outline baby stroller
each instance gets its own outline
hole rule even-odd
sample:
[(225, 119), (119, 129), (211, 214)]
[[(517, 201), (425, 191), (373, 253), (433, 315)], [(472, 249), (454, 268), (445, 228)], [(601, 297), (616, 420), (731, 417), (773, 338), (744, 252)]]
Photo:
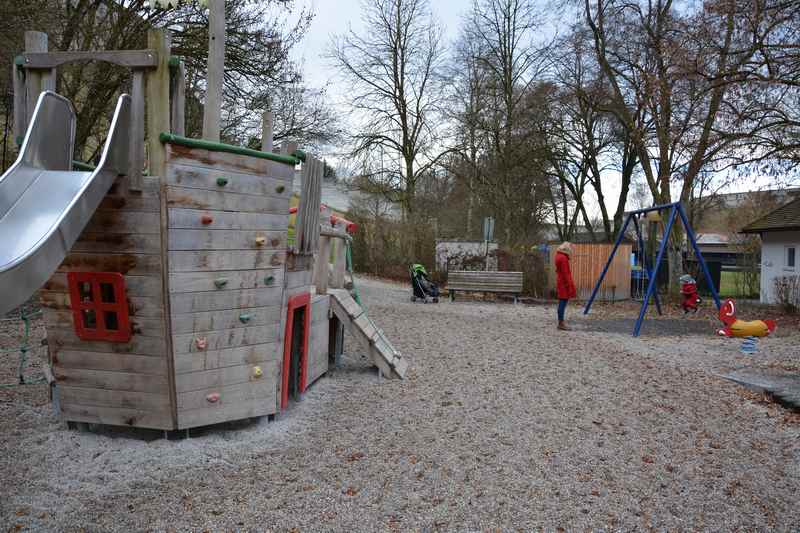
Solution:
[(412, 291), (411, 301), (414, 302), (419, 299), (426, 303), (431, 299), (434, 303), (438, 303), (439, 295), (439, 289), (436, 283), (431, 281), (425, 267), (421, 264), (413, 264), (410, 268)]

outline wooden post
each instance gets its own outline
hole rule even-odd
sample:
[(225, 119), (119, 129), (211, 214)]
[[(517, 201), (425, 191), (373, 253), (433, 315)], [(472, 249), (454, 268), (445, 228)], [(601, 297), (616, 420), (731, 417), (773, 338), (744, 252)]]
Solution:
[(162, 292), (164, 299), (164, 309), (163, 326), (166, 333), (166, 345), (169, 392), (173, 427), (177, 429), (177, 397), (175, 383), (175, 372), (171, 331), (171, 319), (169, 295), (169, 284), (168, 245), (166, 235), (167, 208), (166, 199), (166, 151), (159, 138), (160, 133), (170, 131), (170, 109), (169, 96), (170, 76), (169, 63), (171, 47), (171, 38), (168, 31), (161, 29), (148, 30), (148, 47), (157, 53), (158, 63), (156, 69), (147, 72), (146, 87), (147, 131), (149, 167), (150, 176), (158, 176), (160, 180), (159, 194), (160, 199), (161, 264)]
[(132, 74), (131, 99), (131, 112), (130, 151), (128, 175), (128, 189), (134, 191), (142, 191), (142, 173), (144, 166), (144, 156), (145, 124), (144, 71), (140, 69), (133, 69)]
[(26, 105), (26, 95), (25, 72), (23, 68), (19, 67), (12, 61), (12, 78), (14, 97), (13, 103), (14, 121), (14, 132), (15, 142), (21, 145), (22, 139), (27, 132), (28, 117)]
[(159, 139), (160, 132), (170, 132), (169, 81), (169, 62), (171, 42), (170, 34), (163, 30), (149, 30), (148, 35), (148, 47), (155, 50), (158, 55), (158, 65), (156, 69), (147, 72), (146, 89), (147, 131), (149, 163), (149, 172), (151, 176), (159, 176), (164, 177), (165, 157), (165, 150)]
[[(26, 94), (26, 109), (27, 117), (26, 124), (29, 124), (32, 118), (36, 103), (40, 93), (43, 89), (42, 78), (42, 72), (32, 69), (28, 69), (25, 76)], [(34, 31), (26, 31), (24, 35), (25, 47), (25, 52), (48, 52), (48, 37), (46, 33)]]
[(183, 61), (180, 61), (172, 76), (171, 120), (172, 128), (172, 132), (177, 135), (185, 136), (185, 65)]
[(272, 111), (265, 111), (262, 116), (262, 139), (261, 150), (264, 152), (272, 152), (273, 148), (273, 121), (274, 119)]
[(222, 95), (224, 75), (225, 43), (225, 5), (224, 0), (209, 0), (209, 47), (207, 73), (207, 88), (203, 122), (203, 139), (211, 141), (220, 141), (220, 126)]
[(334, 252), (334, 260), (331, 283), (332, 288), (343, 288), (345, 280), (346, 252), (347, 243), (345, 239), (339, 238), (336, 241), (336, 248)]
[(314, 284), (317, 289), (317, 294), (327, 294), (329, 274), (329, 261), (331, 250), (331, 238), (327, 236), (320, 236), (319, 245), (319, 249), (315, 264), (314, 273)]

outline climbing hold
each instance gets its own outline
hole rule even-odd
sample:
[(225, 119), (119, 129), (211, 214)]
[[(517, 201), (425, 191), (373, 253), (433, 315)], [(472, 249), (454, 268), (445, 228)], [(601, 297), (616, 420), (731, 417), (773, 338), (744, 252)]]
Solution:
[(285, 187), (282, 185), (278, 185), (280, 186), (276, 187), (276, 192), (279, 194), (283, 193), (285, 191)]
[(276, 266), (280, 265), (281, 263), (281, 257), (279, 253), (276, 253), (271, 257), (270, 261), (271, 265)]
[(203, 337), (200, 337), (195, 340), (196, 346), (199, 350), (205, 350), (207, 347), (207, 338)]
[(211, 216), (207, 215), (203, 215), (201, 218), (201, 220), (202, 224), (207, 225), (212, 223), (213, 222), (213, 218)]
[(254, 378), (258, 378), (262, 377), (263, 373), (263, 372), (260, 366), (254, 366), (253, 369), (253, 376)]
[(245, 314), (240, 314), (239, 318), (240, 322), (244, 323), (248, 323), (251, 319), (253, 317), (249, 314), (243, 313)]
[(210, 403), (216, 403), (220, 398), (220, 394), (216, 392), (212, 393), (211, 393), (206, 396), (206, 400)]
[(266, 242), (266, 238), (262, 236), (260, 236), (255, 239), (255, 244), (258, 246), (263, 246)]
[(274, 283), (274, 276), (271, 276), (271, 275), (264, 278), (264, 284), (266, 285), (270, 285)]
[(218, 179), (217, 177), (216, 183), (218, 186), (223, 187), (228, 184), (228, 179), (224, 177), (219, 177)]
[(228, 282), (228, 280), (224, 278), (222, 278), (214, 280), (214, 285), (215, 285), (217, 289), (219, 289), (225, 286)]

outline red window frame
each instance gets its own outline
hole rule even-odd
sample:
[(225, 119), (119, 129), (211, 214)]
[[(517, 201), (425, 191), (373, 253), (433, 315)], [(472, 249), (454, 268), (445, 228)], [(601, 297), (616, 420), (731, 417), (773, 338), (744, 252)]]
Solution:
[(282, 374), (281, 407), (282, 410), (288, 406), (289, 373), (289, 368), (291, 357), (291, 347), (292, 343), (294, 311), (299, 308), (306, 307), (305, 314), (303, 337), (303, 345), (300, 359), (299, 378), (299, 385), (301, 394), (306, 390), (308, 348), (311, 319), (311, 297), (310, 293), (305, 293), (290, 298), (288, 302), (287, 319), (284, 340), (284, 352)]
[[(67, 277), (75, 330), (78, 337), (83, 340), (91, 340), (115, 342), (128, 342), (132, 336), (123, 274), (112, 272), (68, 272)], [(113, 288), (114, 302), (103, 302), (101, 284), (110, 284)], [(106, 313), (116, 313), (117, 329), (108, 329), (106, 322)], [(91, 290), (91, 300), (83, 301), (81, 297), (81, 286), (85, 283), (89, 283)], [(93, 311), (95, 319), (94, 328), (86, 323), (84, 311)]]

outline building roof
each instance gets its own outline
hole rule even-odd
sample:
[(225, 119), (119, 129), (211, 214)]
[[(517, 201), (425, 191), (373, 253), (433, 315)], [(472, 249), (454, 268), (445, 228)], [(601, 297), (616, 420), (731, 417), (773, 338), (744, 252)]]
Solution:
[(770, 212), (764, 216), (741, 229), (741, 233), (759, 233), (771, 231), (792, 230), (800, 229), (800, 197)]
[(730, 241), (730, 236), (726, 234), (718, 233), (698, 233), (696, 236), (696, 241), (698, 245), (728, 245)]

